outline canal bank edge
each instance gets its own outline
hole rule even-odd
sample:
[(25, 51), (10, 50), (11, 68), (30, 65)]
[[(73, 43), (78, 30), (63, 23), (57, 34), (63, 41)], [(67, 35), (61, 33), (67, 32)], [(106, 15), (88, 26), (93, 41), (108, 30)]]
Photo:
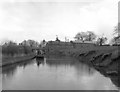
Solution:
[[(2, 63), (0, 63), (0, 67), (12, 64), (20, 62), (27, 60), (29, 60), (35, 58), (35, 54), (29, 54), (27, 55), (20, 56), (12, 57), (7, 57), (7, 58), (2, 56)], [(3, 61), (4, 61), (4, 62), (3, 63)]]

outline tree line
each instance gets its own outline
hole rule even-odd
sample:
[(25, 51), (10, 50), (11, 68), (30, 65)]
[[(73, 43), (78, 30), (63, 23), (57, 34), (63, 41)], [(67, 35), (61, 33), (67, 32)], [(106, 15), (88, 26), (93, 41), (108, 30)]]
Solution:
[[(108, 37), (106, 37), (102, 35), (103, 36), (98, 36), (92, 31), (88, 31), (86, 32), (79, 32), (75, 35), (74, 39), (75, 37), (75, 40), (83, 42), (88, 41), (92, 42), (96, 42), (96, 44), (101, 45), (105, 44), (108, 39), (106, 38)], [(30, 40), (25, 40), (18, 44), (14, 42), (9, 40), (5, 42), (2, 43), (2, 46), (6, 46), (13, 45), (11, 46), (16, 45), (24, 46), (35, 47), (42, 47), (42, 45), (43, 45), (47, 42), (44, 40), (40, 42), (39, 42), (29, 39)], [(116, 25), (113, 31), (113, 37), (111, 41), (110, 42), (114, 44), (117, 44), (118, 41), (120, 41), (120, 32), (119, 34), (120, 30), (120, 23), (118, 23), (117, 27)], [(58, 38), (57, 36), (56, 41), (58, 41), (59, 40), (60, 41)]]
[(94, 32), (90, 31), (86, 31), (88, 32), (81, 32), (77, 33), (75, 37), (74, 38), (78, 41), (84, 42), (87, 41), (94, 42), (92, 41), (97, 42), (95, 43), (101, 45), (105, 44), (106, 40), (107, 42), (107, 37), (101, 36), (102, 37), (97, 37), (97, 36)]
[(2, 46), (2, 54), (5, 55), (10, 56), (19, 55), (23, 55), (26, 54), (24, 55), (30, 54), (34, 52), (33, 49), (37, 47), (38, 47), (38, 48), (42, 46), (42, 44), (43, 44), (47, 41), (44, 40), (40, 42), (39, 42), (32, 40), (28, 39), (30, 40), (25, 40), (18, 44), (14, 42), (9, 40), (3, 43), (2, 42), (1, 48)]
[[(102, 35), (101, 37), (96, 35), (93, 31), (88, 31), (86, 32), (78, 32), (75, 36), (74, 38), (78, 41), (84, 42), (87, 41), (95, 42), (97, 44), (101, 46), (101, 45), (105, 44), (108, 39), (106, 39), (108, 38)], [(117, 26), (115, 26), (113, 33), (113, 37), (110, 42), (110, 43), (118, 45), (116, 44), (120, 44), (120, 24), (119, 22)]]

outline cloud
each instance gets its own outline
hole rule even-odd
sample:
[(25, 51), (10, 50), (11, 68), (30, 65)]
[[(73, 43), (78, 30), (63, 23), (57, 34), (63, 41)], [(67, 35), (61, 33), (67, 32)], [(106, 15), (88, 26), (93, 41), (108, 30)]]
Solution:
[(1, 2), (12, 2), (10, 3), (19, 2), (99, 2), (101, 0), (1, 0)]
[(85, 26), (86, 28), (88, 24), (89, 26), (87, 27), (91, 28), (89, 27), (93, 27), (93, 30), (98, 33), (100, 34), (98, 35), (102, 35), (103, 33), (110, 39), (112, 35), (114, 27), (115, 26), (117, 25), (118, 17), (118, 9), (117, 11), (118, 7), (117, 8), (118, 1), (116, 0), (117, 1), (111, 0), (104, 0), (104, 1), (97, 3), (91, 3), (90, 5), (86, 6), (85, 6), (80, 9), (82, 13), (82, 16), (80, 16), (83, 20), (84, 22), (85, 20), (86, 26)]
[[(104, 33), (110, 38), (111, 35), (113, 30), (113, 27), (117, 25), (117, 17), (118, 19), (117, 12), (117, 0), (116, 1), (112, 0), (83, 0), (74, 0), (76, 1), (71, 0), (67, 0), (63, 1), (57, 0), (56, 1), (52, 0), (44, 0), (44, 3), (42, 0), (38, 2), (38, 0), (16, 0), (1, 0), (0, 7), (0, 29), (1, 33), (0, 35), (0, 39), (4, 38), (13, 39), (20, 41), (24, 39), (33, 39), (37, 40), (37, 39), (41, 40), (44, 39), (51, 40), (55, 39), (55, 35), (59, 35), (60, 39), (64, 40), (65, 35), (66, 36), (70, 38), (74, 37), (77, 32), (91, 30), (89, 31), (94, 31), (95, 33), (100, 34)], [(109, 33), (107, 32), (110, 31)]]

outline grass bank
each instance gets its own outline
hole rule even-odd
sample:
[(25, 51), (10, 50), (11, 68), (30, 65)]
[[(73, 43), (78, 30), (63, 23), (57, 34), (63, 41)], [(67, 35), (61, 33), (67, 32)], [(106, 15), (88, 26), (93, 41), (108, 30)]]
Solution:
[(51, 55), (56, 55), (71, 56), (78, 56), (79, 54), (88, 52), (94, 50), (99, 53), (102, 53), (115, 52), (113, 51), (118, 50), (118, 46), (99, 46), (94, 44), (86, 43), (77, 43), (63, 42), (56, 42), (52, 41), (54, 42), (49, 42), (45, 48), (46, 55), (47, 53), (49, 55), (53, 54)]
[[(107, 75), (111, 75), (110, 76), (114, 75), (114, 74), (118, 76), (119, 75), (120, 77), (120, 71), (117, 71), (120, 70), (120, 69), (119, 69), (118, 69), (120, 64), (119, 65), (120, 57), (120, 46), (101, 46), (93, 44), (85, 43), (77, 43), (61, 42), (51, 42), (49, 43), (48, 43), (45, 49), (47, 54), (50, 55), (67, 56), (74, 57), (78, 59), (79, 59), (79, 61), (90, 65), (94, 67), (94, 68)], [(93, 62), (90, 61), (94, 60), (93, 61)]]
[(28, 55), (24, 55), (18, 56), (12, 57), (14, 56), (4, 56), (3, 54), (2, 59), (2, 64), (0, 66), (3, 66), (12, 64), (24, 61), (29, 60), (34, 58), (36, 56), (34, 54), (30, 54)]

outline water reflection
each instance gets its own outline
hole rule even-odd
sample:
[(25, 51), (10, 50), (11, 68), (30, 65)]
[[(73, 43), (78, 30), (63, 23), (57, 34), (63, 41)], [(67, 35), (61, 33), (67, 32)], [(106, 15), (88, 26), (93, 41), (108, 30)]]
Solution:
[(92, 76), (94, 74), (95, 70), (91, 67), (85, 64), (80, 62), (74, 58), (66, 57), (59, 58), (61, 57), (58, 58), (57, 56), (57, 58), (53, 57), (50, 58), (47, 58), (46, 61), (46, 63), (49, 67), (54, 68), (57, 70), (58, 69), (62, 67), (63, 68), (64, 67), (65, 68), (69, 68), (69, 67), (74, 69), (76, 73), (77, 78), (78, 77), (84, 74), (84, 75), (88, 76), (87, 75), (91, 76), (90, 75)]
[(3, 67), (2, 70), (2, 74), (3, 78), (7, 77), (11, 78), (10, 77), (14, 75), (17, 70), (17, 65), (10, 65), (9, 67), (7, 66)]
[(33, 62), (32, 60), (28, 60), (28, 61), (23, 62), (10, 65), (9, 65), (2, 67), (2, 75), (4, 79), (4, 75), (6, 77), (11, 77), (16, 73), (20, 66), (21, 67), (22, 67), (24, 70), (26, 66), (34, 63)]
[(44, 59), (38, 58), (36, 58), (36, 63), (39, 68), (40, 64), (44, 64), (43, 65), (45, 64)]
[[(97, 90), (101, 89), (106, 90), (106, 89), (110, 90), (112, 89), (116, 89), (116, 87), (111, 83), (109, 79), (103, 76), (98, 72), (91, 67), (85, 64), (81, 63), (77, 60), (73, 58), (67, 57), (47, 57), (43, 59), (36, 59), (28, 61), (23, 62), (21, 63), (8, 66), (4, 67), (2, 71), (3, 77), (3, 89), (14, 89), (18, 90), (23, 89), (23, 90), (27, 89), (40, 90), (48, 89), (50, 90), (55, 89), (59, 90), (57, 89), (81, 90)], [(97, 86), (100, 85), (102, 86)]]

